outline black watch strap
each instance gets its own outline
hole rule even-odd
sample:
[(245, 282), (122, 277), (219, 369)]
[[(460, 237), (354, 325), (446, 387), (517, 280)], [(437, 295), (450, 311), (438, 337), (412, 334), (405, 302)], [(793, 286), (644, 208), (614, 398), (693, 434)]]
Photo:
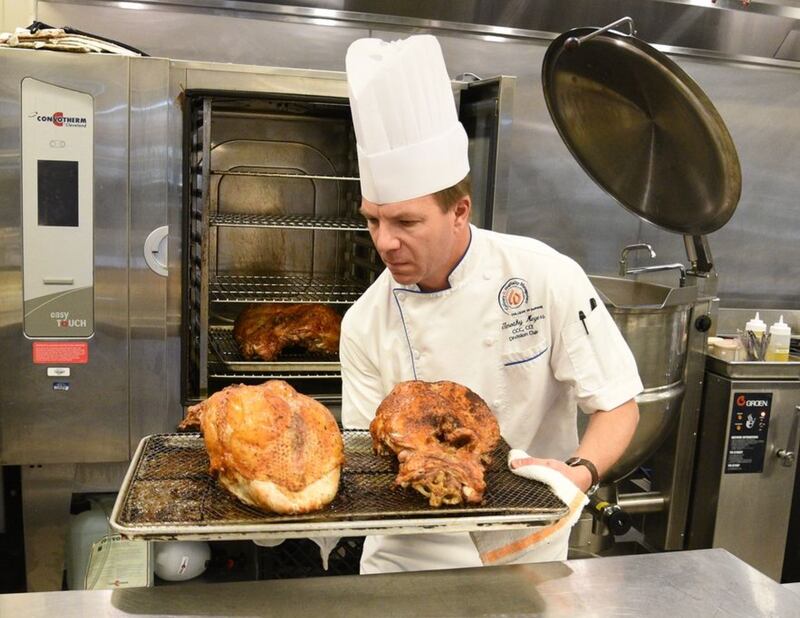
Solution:
[(582, 466), (586, 467), (590, 472), (591, 476), (591, 487), (584, 493), (588, 496), (593, 495), (597, 490), (599, 486), (599, 475), (596, 466), (589, 460), (578, 457), (571, 457), (564, 462), (571, 467)]

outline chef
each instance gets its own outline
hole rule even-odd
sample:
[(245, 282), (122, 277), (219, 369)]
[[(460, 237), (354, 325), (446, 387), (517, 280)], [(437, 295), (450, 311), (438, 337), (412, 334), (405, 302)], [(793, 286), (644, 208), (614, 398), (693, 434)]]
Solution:
[[(457, 117), (451, 85), (438, 41), (427, 34), (389, 43), (376, 39), (358, 39), (347, 49), (346, 70), (357, 145), (362, 195), (361, 212), (386, 269), (343, 317), (340, 348), (343, 385), (342, 420), (346, 428), (368, 428), (379, 404), (398, 382), (451, 380), (471, 388), (486, 401), (498, 420), (503, 438), (513, 447), (527, 451), (540, 464), (556, 469), (584, 492), (594, 491), (599, 477), (614, 464), (628, 445), (639, 419), (635, 396), (643, 389), (633, 357), (593, 286), (576, 262), (536, 240), (482, 230), (470, 224), (471, 207), (467, 137)], [(360, 572), (371, 573), (480, 566), (480, 557), (468, 533), (371, 536), (366, 538)], [(558, 546), (528, 553), (525, 561), (566, 559), (566, 539)], [(577, 407), (591, 416), (580, 444), (577, 433)]]

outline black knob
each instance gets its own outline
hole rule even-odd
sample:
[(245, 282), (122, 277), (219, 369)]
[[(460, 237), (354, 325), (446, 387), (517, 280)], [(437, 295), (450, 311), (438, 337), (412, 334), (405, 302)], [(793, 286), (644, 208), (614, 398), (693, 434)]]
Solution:
[(630, 515), (626, 512), (617, 504), (613, 504), (605, 501), (594, 495), (590, 498), (589, 506), (594, 516), (602, 521), (607, 527), (611, 534), (618, 536), (627, 533), (630, 529), (632, 525), (632, 521)]
[(702, 332), (706, 332), (710, 329), (712, 324), (712, 318), (708, 315), (700, 315), (695, 321), (695, 327), (698, 331)]
[(630, 515), (626, 512), (618, 505), (614, 504), (609, 506), (604, 509), (604, 519), (609, 530), (615, 536), (623, 535), (629, 531), (632, 525), (632, 521)]

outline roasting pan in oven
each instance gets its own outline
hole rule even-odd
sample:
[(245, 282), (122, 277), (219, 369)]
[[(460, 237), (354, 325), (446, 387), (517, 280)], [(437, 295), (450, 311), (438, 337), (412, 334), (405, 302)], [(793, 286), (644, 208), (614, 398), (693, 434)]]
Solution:
[(281, 515), (266, 513), (245, 505), (229, 494), (208, 473), (209, 461), (201, 434), (159, 434), (144, 438), (136, 451), (115, 504), (110, 522), (112, 528), (127, 537), (153, 540), (196, 539), (211, 540), (282, 537), (357, 536), (371, 534), (406, 534), (422, 532), (461, 532), (475, 530), (520, 528), (551, 523), (566, 514), (568, 509), (547, 486), (512, 474), (505, 465), (509, 448), (504, 441), (497, 447), (486, 473), (487, 490), (482, 505), (430, 507), (418, 492), (395, 487), (394, 459), (373, 455), (369, 431), (344, 430), (345, 460), (339, 490), (333, 502), (321, 511), (302, 515)]
[(318, 371), (337, 372), (341, 370), (338, 355), (329, 355), (317, 353), (285, 353), (273, 361), (265, 361), (251, 360), (243, 358), (238, 345), (233, 336), (233, 327), (226, 325), (209, 327), (209, 339), (210, 347), (222, 363), (230, 370), (236, 372), (299, 371)]

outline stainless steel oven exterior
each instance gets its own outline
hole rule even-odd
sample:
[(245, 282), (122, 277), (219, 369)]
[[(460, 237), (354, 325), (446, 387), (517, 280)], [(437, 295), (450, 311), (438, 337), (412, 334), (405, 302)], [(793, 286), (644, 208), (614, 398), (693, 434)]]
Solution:
[[(0, 80), (0, 206), (2, 241), (0, 253), (0, 347), (3, 351), (5, 369), (0, 376), (0, 464), (46, 464), (127, 461), (131, 447), (142, 434), (163, 430), (175, 419), (167, 410), (163, 377), (152, 361), (165, 354), (152, 339), (159, 326), (139, 311), (164, 287), (163, 279), (144, 267), (139, 235), (165, 219), (166, 161), (162, 128), (166, 127), (167, 61), (4, 50), (0, 54), (3, 71)], [(85, 240), (93, 245), (93, 263), (86, 265), (93, 273), (94, 324), (90, 336), (39, 337), (26, 335), (23, 328), (23, 281), (26, 265), (23, 259), (23, 183), (24, 121), (21, 99), (23, 79), (90, 96), (92, 110), (87, 121), (93, 131), (92, 158), (93, 223)], [(33, 363), (33, 346), (38, 343), (76, 343), (86, 348), (86, 358), (77, 363), (58, 361)], [(70, 256), (56, 243), (34, 256), (40, 267), (61, 274)], [(62, 125), (63, 140), (50, 140), (58, 159), (57, 146), (68, 146), (78, 133)], [(42, 108), (39, 112), (44, 117), (63, 110)], [(164, 320), (164, 308), (156, 322)]]
[[(60, 590), (65, 539), (72, 491), (114, 491), (139, 437), (171, 429), (182, 411), (168, 406), (169, 361), (166, 346), (166, 279), (147, 268), (142, 248), (151, 230), (167, 224), (167, 151), (166, 142), (169, 100), (167, 60), (88, 55), (7, 49), (0, 51), (0, 273), (0, 346), (4, 360), (0, 383), (0, 465), (22, 465), (22, 498), (28, 590)], [(42, 197), (52, 202), (59, 186), (46, 187), (24, 170), (36, 169), (38, 161), (69, 160), (73, 144), (80, 144), (82, 154), (70, 163), (77, 168), (77, 227), (47, 230), (43, 236), (63, 238), (66, 242), (40, 242), (37, 250), (25, 238), (36, 237)], [(78, 332), (60, 335), (56, 318), (65, 318), (57, 291), (70, 291), (75, 268), (92, 281), (90, 298)], [(43, 274), (56, 284), (41, 319), (29, 329), (30, 300), (24, 301), (24, 284)], [(71, 112), (59, 103), (65, 100), (82, 100), (84, 112), (65, 123)], [(34, 106), (24, 95), (33, 84), (37, 90), (56, 94), (52, 100), (37, 99)], [(56, 357), (34, 359), (35, 346), (46, 346)], [(52, 139), (36, 138), (37, 126)], [(63, 353), (78, 349), (76, 357)]]

